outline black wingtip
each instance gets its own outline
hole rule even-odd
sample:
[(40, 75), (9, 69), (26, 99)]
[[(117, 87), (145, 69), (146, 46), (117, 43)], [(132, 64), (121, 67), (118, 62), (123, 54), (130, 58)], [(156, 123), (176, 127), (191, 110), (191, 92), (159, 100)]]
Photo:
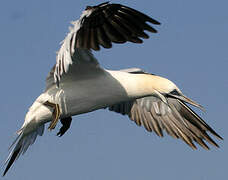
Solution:
[(15, 151), (14, 151), (10, 159), (4, 172), (2, 176), (5, 176), (7, 172), (10, 168), (14, 162), (18, 155), (21, 149), (21, 147), (20, 147)]
[(223, 137), (222, 137), (216, 133), (217, 134), (214, 134), (216, 138), (221, 139), (219, 140), (224, 140)]
[(160, 25), (162, 24), (158, 21), (148, 16), (148, 17), (147, 21), (155, 25)]
[(154, 21), (152, 23), (155, 25), (161, 25), (162, 23), (152, 18), (150, 18)]
[(110, 3), (108, 1), (95, 6), (87, 6), (86, 10), (92, 11), (87, 16), (83, 16), (81, 20), (80, 27), (76, 34), (75, 47), (78, 48), (88, 49), (92, 49), (96, 51), (100, 50), (99, 46), (103, 46), (105, 48), (111, 48), (113, 43), (117, 43), (122, 44), (127, 42), (140, 43), (144, 42), (139, 38), (147, 39), (150, 37), (143, 31), (148, 31), (152, 33), (157, 33), (157, 30), (149, 24), (156, 25), (160, 25), (161, 23), (147, 15), (141, 12), (127, 6), (120, 4)]
[(105, 1), (107, 2), (101, 3), (98, 5), (97, 6), (99, 7), (110, 3), (110, 1)]
[(224, 140), (223, 137), (222, 137), (218, 135), (217, 136), (220, 140)]
[(209, 126), (209, 130), (217, 139), (224, 140), (223, 137), (222, 137), (217, 133)]
[(93, 6), (86, 6), (85, 10), (93, 9), (94, 8), (101, 7), (110, 3), (110, 1), (106, 1), (106, 2), (98, 4), (99, 5)]

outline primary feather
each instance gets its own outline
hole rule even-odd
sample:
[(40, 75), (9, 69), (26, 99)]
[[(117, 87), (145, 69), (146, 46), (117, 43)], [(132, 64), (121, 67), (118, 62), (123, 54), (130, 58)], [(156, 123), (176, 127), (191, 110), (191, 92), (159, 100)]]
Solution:
[(30, 145), (34, 143), (38, 135), (42, 137), (44, 130), (44, 124), (59, 118), (63, 126), (57, 135), (62, 136), (70, 127), (72, 116), (93, 111), (98, 109), (105, 108), (126, 115), (138, 125), (143, 125), (149, 131), (153, 131), (159, 136), (163, 136), (163, 130), (175, 138), (180, 138), (190, 146), (195, 149), (194, 141), (206, 149), (209, 149), (205, 142), (208, 142), (217, 147), (218, 146), (207, 133), (209, 132), (218, 138), (222, 139), (219, 135), (196, 114), (193, 110), (188, 107), (186, 102), (202, 109), (200, 105), (183, 95), (176, 85), (167, 79), (145, 72), (138, 68), (133, 68), (116, 71), (107, 70), (101, 67), (90, 50), (99, 50), (101, 46), (105, 48), (111, 48), (113, 43), (123, 43), (127, 42), (142, 43), (142, 39), (150, 38), (145, 31), (153, 33), (158, 32), (150, 24), (159, 26), (159, 22), (138, 11), (120, 4), (112, 4), (107, 2), (94, 6), (88, 6), (77, 21), (74, 21), (69, 33), (62, 43), (56, 58), (56, 63), (51, 70), (47, 77), (45, 90), (35, 101), (26, 115), (24, 123), (18, 132), (18, 136), (11, 146), (12, 150), (9, 155), (6, 162), (6, 168), (3, 175), (5, 175), (14, 162), (20, 155), (25, 153)]

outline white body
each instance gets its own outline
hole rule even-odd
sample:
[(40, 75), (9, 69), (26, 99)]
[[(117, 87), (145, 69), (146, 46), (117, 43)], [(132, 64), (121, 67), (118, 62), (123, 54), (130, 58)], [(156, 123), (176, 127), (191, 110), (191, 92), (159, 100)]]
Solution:
[[(222, 138), (214, 131), (195, 113), (183, 102), (186, 102), (200, 108), (202, 107), (182, 94), (176, 85), (167, 79), (146, 73), (139, 69), (132, 69), (116, 71), (106, 70), (99, 66), (98, 62), (91, 52), (91, 49), (99, 50), (101, 45), (106, 48), (111, 48), (113, 42), (123, 43), (128, 41), (136, 43), (140, 43), (144, 42), (139, 38), (150, 38), (144, 31), (146, 30), (155, 33), (157, 31), (146, 23), (147, 22), (157, 25), (161, 23), (135, 10), (119, 4), (110, 4), (107, 2), (93, 7), (88, 6), (81, 16), (79, 20), (73, 22), (73, 26), (63, 42), (56, 58), (56, 63), (46, 79), (46, 89), (35, 101), (26, 115), (24, 124), (18, 132), (18, 137), (13, 143), (14, 147), (7, 159), (8, 164), (3, 174), (4, 176), (8, 170), (16, 159), (27, 150), (29, 146), (35, 142), (37, 135), (43, 135), (44, 129), (44, 124), (53, 120), (57, 122), (53, 115), (58, 114), (60, 109), (60, 117), (56, 115), (57, 118), (64, 118), (68, 118), (75, 115), (90, 112), (99, 109), (108, 107), (112, 111), (126, 115), (138, 125), (143, 125), (149, 131), (153, 131), (160, 136), (162, 136), (162, 130), (166, 130), (167, 133), (176, 138), (181, 138), (194, 149), (196, 148), (192, 141), (195, 141), (206, 149), (209, 149), (203, 141), (203, 139), (218, 147), (218, 146), (205, 132), (209, 131), (217, 137)], [(117, 20), (123, 25), (119, 26), (114, 22)], [(129, 18), (133, 22), (127, 23)], [(48, 103), (54, 106), (49, 108)], [(104, 28), (101, 32), (100, 28)]]
[(88, 74), (83, 77), (83, 75), (75, 74), (79, 79), (75, 78), (75, 84), (70, 81), (66, 81), (57, 88), (55, 84), (45, 92), (40, 95), (36, 100), (30, 109), (28, 113), (29, 115), (33, 113), (35, 117), (34, 111), (39, 111), (35, 119), (39, 119), (39, 123), (36, 120), (36, 123), (41, 124), (46, 122), (51, 121), (51, 109), (42, 104), (47, 101), (60, 105), (61, 118), (89, 112), (99, 109), (111, 106), (111, 105), (126, 101), (132, 100), (141, 97), (152, 95), (157, 95), (154, 93), (154, 89), (158, 89), (161, 91), (153, 82), (159, 80), (157, 79), (163, 80), (166, 84), (170, 86), (170, 90), (176, 86), (172, 82), (164, 78), (157, 76), (150, 75), (146, 74), (133, 74), (121, 71), (114, 71), (104, 70), (100, 68), (97, 72), (95, 72)]

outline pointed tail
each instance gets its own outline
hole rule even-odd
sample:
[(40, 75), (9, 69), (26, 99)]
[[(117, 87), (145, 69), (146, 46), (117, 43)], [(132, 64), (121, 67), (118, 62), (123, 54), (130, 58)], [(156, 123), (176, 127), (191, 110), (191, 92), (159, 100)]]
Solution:
[(42, 136), (44, 131), (44, 124), (40, 126), (36, 129), (36, 130), (30, 133), (25, 135), (23, 129), (18, 131), (18, 136), (15, 140), (10, 147), (10, 150), (15, 144), (15, 146), (10, 153), (6, 161), (5, 160), (5, 164), (7, 164), (6, 168), (3, 174), (4, 177), (5, 175), (10, 168), (14, 162), (14, 161), (18, 159), (20, 155), (25, 153), (30, 145), (32, 145), (35, 141), (38, 135)]

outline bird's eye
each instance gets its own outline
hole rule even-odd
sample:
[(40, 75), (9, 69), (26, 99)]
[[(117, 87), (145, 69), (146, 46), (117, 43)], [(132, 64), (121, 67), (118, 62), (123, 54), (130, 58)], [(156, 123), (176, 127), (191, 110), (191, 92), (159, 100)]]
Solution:
[(170, 92), (170, 94), (175, 95), (180, 95), (180, 94), (175, 88), (174, 90)]

